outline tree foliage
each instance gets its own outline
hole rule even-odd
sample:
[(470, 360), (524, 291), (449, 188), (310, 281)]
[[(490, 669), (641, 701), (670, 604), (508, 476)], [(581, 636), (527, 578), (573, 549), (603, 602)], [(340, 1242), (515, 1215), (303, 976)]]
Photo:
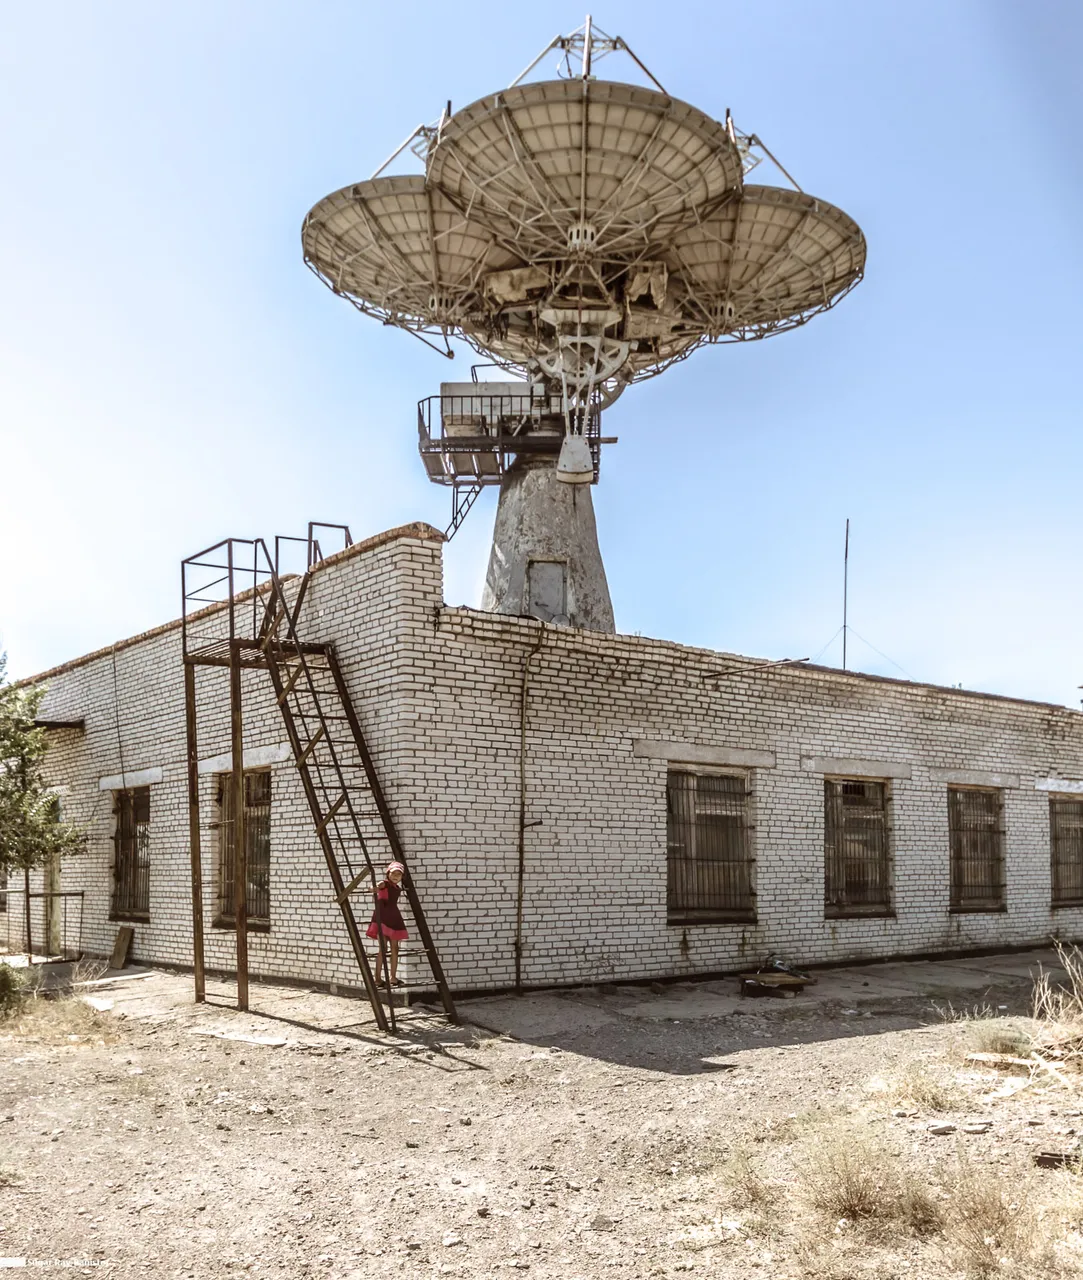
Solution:
[(45, 692), (44, 686), (35, 689), (10, 686), (6, 680), (6, 655), (0, 652), (0, 875), (9, 870), (40, 866), (52, 858), (76, 851), (82, 847), (83, 836), (71, 823), (59, 821), (58, 800), (45, 778), (43, 765), (48, 748), (46, 731), (35, 726), (35, 719)]

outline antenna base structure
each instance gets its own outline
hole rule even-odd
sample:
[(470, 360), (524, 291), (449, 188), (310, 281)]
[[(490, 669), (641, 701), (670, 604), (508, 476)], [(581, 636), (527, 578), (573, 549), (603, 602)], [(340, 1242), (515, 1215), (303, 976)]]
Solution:
[[(446, 383), (418, 408), (419, 448), (430, 479), (453, 488), (452, 535), (484, 486), (502, 487), (484, 607), (510, 613), (543, 611), (576, 624), (612, 631), (612, 614), (597, 545), (589, 486), (598, 478), (601, 413), (629, 387), (682, 361), (701, 346), (757, 340), (793, 329), (835, 306), (863, 277), (866, 249), (863, 233), (842, 210), (803, 191), (755, 133), (739, 131), (727, 108), (722, 120), (672, 96), (621, 37), (607, 35), (588, 17), (582, 28), (553, 40), (510, 85), (454, 112), (449, 102), (434, 124), (418, 126), (371, 178), (332, 192), (310, 210), (301, 233), (305, 262), (320, 280), (364, 314), (406, 331), (449, 356), (453, 339), (464, 342), (509, 378), (506, 382)], [(634, 64), (634, 84), (601, 78), (597, 65), (619, 55)], [(765, 160), (775, 164), (787, 186), (752, 185), (745, 178)], [(566, 608), (558, 609), (557, 571), (537, 568), (538, 591), (531, 585), (530, 568), (564, 564)], [(404, 154), (422, 162), (424, 173), (384, 174)], [(559, 59), (555, 79), (528, 79), (551, 53)]]
[(615, 630), (611, 600), (597, 536), (590, 484), (564, 484), (552, 458), (524, 456), (515, 462), (503, 478), (481, 608), (495, 613), (532, 616), (543, 621), (611, 633)]

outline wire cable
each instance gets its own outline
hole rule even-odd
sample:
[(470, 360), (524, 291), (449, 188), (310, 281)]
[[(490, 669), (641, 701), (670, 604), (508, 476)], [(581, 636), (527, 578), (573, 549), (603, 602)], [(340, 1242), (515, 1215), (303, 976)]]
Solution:
[(916, 678), (898, 663), (880, 650), (874, 645), (862, 636), (850, 625), (849, 631), (877, 654), (899, 670), (909, 680), (916, 682)]

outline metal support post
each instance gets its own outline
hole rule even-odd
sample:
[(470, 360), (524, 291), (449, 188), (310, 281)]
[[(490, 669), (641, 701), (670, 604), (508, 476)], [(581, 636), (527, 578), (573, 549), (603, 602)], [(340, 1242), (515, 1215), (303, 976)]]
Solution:
[(186, 661), (184, 668), (189, 821), (192, 909), (193, 959), (195, 998), (196, 1003), (205, 1002), (205, 984), (200, 820), (197, 729), (196, 676), (194, 665)]
[(24, 867), (24, 891), (26, 942), (28, 961), (28, 966), (32, 965), (32, 931), (30, 885), (30, 873), (28, 867)]
[(245, 817), (245, 780), (244, 776), (241, 674), (241, 651), (237, 641), (230, 640), (230, 698), (232, 769), (231, 782), (233, 830), (233, 901), (236, 931), (237, 1009), (246, 1012), (249, 1005), (247, 927), (247, 871)]

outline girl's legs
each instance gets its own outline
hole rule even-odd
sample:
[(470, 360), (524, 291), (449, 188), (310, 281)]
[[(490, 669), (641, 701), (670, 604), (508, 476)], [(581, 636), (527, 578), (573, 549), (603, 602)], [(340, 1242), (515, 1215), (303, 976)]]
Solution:
[(397, 981), (397, 974), (399, 943), (399, 939), (390, 939), (390, 980), (392, 985), (395, 985)]

